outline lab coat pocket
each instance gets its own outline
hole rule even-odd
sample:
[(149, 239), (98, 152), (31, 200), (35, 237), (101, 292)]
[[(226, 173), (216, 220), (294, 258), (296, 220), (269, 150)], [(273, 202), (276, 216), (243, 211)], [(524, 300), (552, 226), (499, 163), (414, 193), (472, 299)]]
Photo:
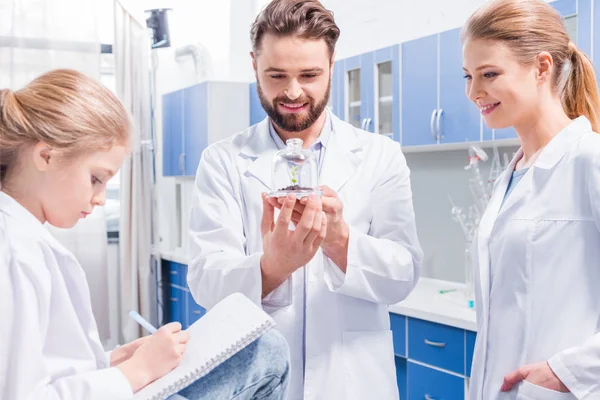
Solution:
[(345, 399), (352, 400), (376, 399), (381, 400), (397, 400), (399, 397), (396, 380), (392, 336), (391, 330), (378, 330), (374, 331), (347, 331), (343, 333), (344, 372), (347, 393)]
[(568, 400), (577, 399), (570, 393), (564, 393), (551, 390), (534, 384), (527, 381), (523, 381), (520, 385), (518, 389), (517, 396), (517, 400)]

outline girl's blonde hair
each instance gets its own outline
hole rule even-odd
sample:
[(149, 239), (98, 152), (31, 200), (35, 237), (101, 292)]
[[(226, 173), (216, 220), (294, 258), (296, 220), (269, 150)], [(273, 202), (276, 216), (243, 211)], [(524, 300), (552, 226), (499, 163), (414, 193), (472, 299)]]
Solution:
[(543, 0), (495, 0), (477, 10), (468, 20), (462, 29), (462, 41), (469, 39), (481, 39), (503, 42), (509, 46), (521, 62), (526, 65), (533, 63), (536, 56), (545, 51), (551, 54), (555, 67), (552, 82), (553, 86), (560, 94), (563, 107), (569, 118), (573, 119), (582, 115), (588, 118), (595, 132), (599, 132), (599, 98), (596, 78), (593, 66), (588, 58), (569, 38), (560, 15)]
[(5, 179), (7, 173), (15, 166), (20, 149), (42, 141), (67, 156), (73, 156), (101, 150), (107, 150), (116, 145), (128, 146), (131, 127), (129, 115), (115, 95), (108, 89), (92, 78), (73, 70), (62, 69), (45, 73), (18, 91), (0, 90), (0, 183)]

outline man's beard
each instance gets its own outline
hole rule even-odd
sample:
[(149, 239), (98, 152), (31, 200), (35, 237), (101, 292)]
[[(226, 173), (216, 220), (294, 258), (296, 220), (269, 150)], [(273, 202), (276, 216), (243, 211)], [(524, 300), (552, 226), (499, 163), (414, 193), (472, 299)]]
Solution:
[[(284, 96), (277, 97), (271, 102), (265, 97), (261, 89), (260, 82), (257, 81), (257, 90), (260, 101), (263, 108), (271, 120), (280, 128), (288, 132), (300, 132), (306, 130), (315, 123), (322, 114), (329, 100), (331, 85), (331, 81), (329, 81), (325, 96), (320, 102), (315, 105), (315, 101), (312, 97), (303, 95), (303, 96), (293, 101)], [(308, 108), (308, 114), (304, 111), (300, 113), (287, 113), (283, 114), (278, 111), (278, 105), (281, 103), (291, 105), (302, 105), (307, 104)]]

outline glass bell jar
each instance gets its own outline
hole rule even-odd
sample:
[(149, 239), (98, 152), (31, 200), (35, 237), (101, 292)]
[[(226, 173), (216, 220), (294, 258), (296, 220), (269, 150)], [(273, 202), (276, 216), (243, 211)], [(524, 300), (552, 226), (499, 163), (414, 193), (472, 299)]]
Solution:
[(311, 151), (302, 148), (303, 140), (296, 138), (286, 140), (286, 148), (279, 151), (274, 155), (272, 165), (272, 191), (270, 196), (277, 197), (284, 197), (290, 194), (294, 194), (298, 198), (314, 194), (321, 195), (318, 184), (318, 172), (316, 155)]

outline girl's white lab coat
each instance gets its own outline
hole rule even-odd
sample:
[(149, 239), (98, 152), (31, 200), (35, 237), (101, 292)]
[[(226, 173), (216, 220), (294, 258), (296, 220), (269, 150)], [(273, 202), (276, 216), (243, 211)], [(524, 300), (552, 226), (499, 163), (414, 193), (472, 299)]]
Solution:
[(116, 368), (109, 368), (109, 360), (101, 345), (92, 312), (88, 286), (83, 271), (75, 259), (46, 229), (35, 217), (5, 193), (0, 192), (0, 311), (2, 321), (0, 325), (0, 399), (13, 400), (83, 400), (130, 399), (134, 394), (125, 376)]
[(331, 115), (333, 129), (327, 145), (320, 183), (329, 186), (338, 193), (344, 205), (344, 217), (350, 226), (348, 264), (345, 276), (320, 250), (308, 265), (298, 270), (281, 286), (261, 301), (261, 283), (260, 260), (263, 251), (261, 235), (262, 202), (260, 193), (270, 191), (272, 158), (277, 148), (269, 133), (268, 119), (228, 139), (211, 146), (204, 153), (197, 173), (190, 227), (192, 237), (188, 281), (193, 296), (200, 305), (210, 307), (232, 292), (244, 293), (273, 316), (291, 348), (291, 370), (290, 399), (362, 400), (367, 399), (389, 400), (398, 398), (392, 340), (387, 305), (401, 301), (411, 292), (418, 278), (422, 255), (416, 234), (408, 167), (398, 144), (378, 135), (359, 130)]
[[(501, 176), (481, 222), (475, 247), (475, 272), (478, 331), (474, 356), (470, 392), (470, 399), (600, 399), (600, 255), (600, 136), (592, 131), (587, 119), (580, 117), (557, 135), (542, 151), (535, 163), (525, 174), (501, 207), (501, 203), (516, 161), (523, 155), (520, 150), (506, 172)], [(561, 394), (524, 382), (507, 394), (500, 393), (503, 377), (524, 364), (548, 361), (550, 366), (572, 393)]]

